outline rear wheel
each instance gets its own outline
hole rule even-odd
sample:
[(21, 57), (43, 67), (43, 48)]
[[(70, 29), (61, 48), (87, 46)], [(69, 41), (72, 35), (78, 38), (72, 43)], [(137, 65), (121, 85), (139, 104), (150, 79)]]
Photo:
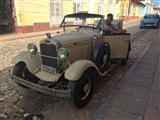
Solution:
[(128, 49), (126, 57), (122, 59), (121, 63), (122, 65), (126, 65), (129, 59), (129, 54), (131, 47), (131, 43), (129, 43)]
[(129, 59), (129, 50), (125, 58), (122, 59), (121, 63), (122, 65), (126, 65)]
[(104, 72), (107, 68), (109, 64), (110, 60), (110, 48), (108, 43), (99, 43), (97, 44), (96, 45), (96, 46), (94, 50), (93, 54), (96, 53), (93, 58), (93, 60), (101, 72)]
[(71, 101), (72, 103), (75, 107), (80, 109), (81, 108), (85, 106), (89, 102), (93, 95), (94, 85), (95, 81), (92, 76), (91, 74), (93, 74), (92, 71), (89, 71), (87, 70), (80, 79), (81, 80), (75, 81), (69, 81), (69, 87), (71, 88), (72, 94)]
[(129, 59), (129, 53), (131, 50), (131, 41), (129, 41), (128, 50), (125, 58), (122, 59), (121, 63), (122, 65), (126, 65)]

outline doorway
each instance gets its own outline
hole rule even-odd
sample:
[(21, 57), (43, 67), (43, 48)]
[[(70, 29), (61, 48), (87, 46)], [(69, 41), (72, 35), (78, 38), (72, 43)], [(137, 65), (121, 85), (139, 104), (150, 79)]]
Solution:
[(12, 32), (16, 31), (15, 30), (15, 26), (13, 14), (13, 1), (11, 0), (0, 0), (0, 34), (4, 34)]

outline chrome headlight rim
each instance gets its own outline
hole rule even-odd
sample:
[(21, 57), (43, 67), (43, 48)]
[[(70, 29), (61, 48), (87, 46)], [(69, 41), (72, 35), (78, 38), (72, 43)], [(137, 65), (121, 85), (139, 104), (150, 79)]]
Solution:
[(28, 52), (32, 55), (36, 55), (37, 51), (37, 46), (33, 43), (29, 43), (27, 47), (28, 47)]
[(68, 51), (64, 48), (59, 48), (58, 51), (58, 57), (60, 61), (65, 62), (68, 60)]

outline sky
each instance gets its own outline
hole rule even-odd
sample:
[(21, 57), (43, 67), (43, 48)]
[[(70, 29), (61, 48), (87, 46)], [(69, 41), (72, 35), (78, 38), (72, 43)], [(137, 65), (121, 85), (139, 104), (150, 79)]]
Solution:
[(152, 0), (154, 1), (154, 5), (157, 6), (159, 6), (160, 4), (160, 0)]

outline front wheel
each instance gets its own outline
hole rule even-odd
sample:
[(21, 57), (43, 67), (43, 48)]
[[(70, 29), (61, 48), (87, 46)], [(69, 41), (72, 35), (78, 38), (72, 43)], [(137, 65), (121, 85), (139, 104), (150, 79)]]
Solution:
[(38, 78), (31, 73), (28, 69), (25, 63), (21, 62), (19, 63), (18, 63), (14, 66), (13, 71), (13, 75), (15, 75), (17, 77), (30, 81), (34, 83), (37, 83), (39, 80), (39, 78)]
[(83, 75), (80, 80), (76, 81), (69, 81), (69, 87), (71, 88), (72, 94), (71, 101), (72, 103), (75, 107), (80, 109), (81, 108), (82, 108), (89, 102), (93, 95), (94, 85), (95, 82), (91, 74), (91, 71), (86, 71)]

